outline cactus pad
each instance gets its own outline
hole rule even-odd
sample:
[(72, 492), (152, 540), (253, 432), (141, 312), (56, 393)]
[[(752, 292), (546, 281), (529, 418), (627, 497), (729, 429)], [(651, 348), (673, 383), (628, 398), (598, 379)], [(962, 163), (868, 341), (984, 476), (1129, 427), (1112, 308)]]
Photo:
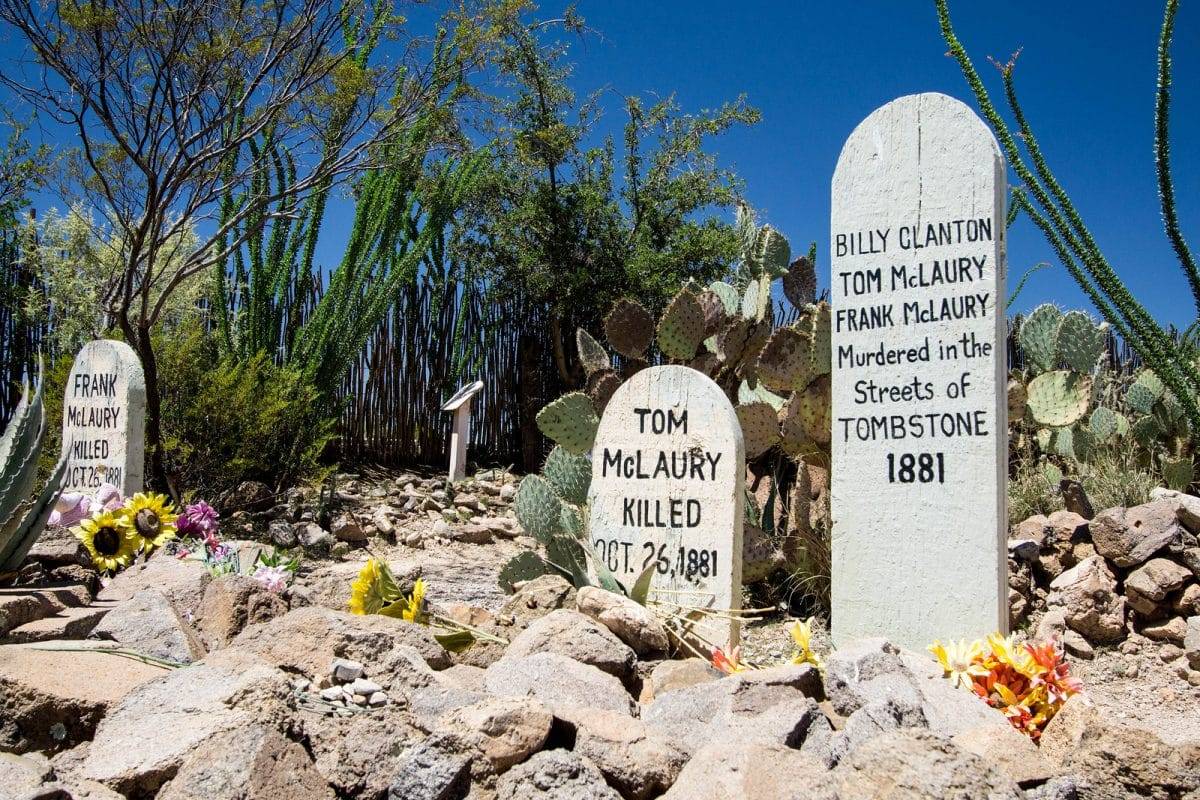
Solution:
[(720, 360), (715, 353), (707, 352), (702, 352), (690, 361), (688, 366), (693, 369), (704, 374), (710, 378), (715, 376), (719, 372), (721, 365)]
[(1058, 370), (1037, 375), (1027, 386), (1028, 407), (1037, 424), (1055, 427), (1071, 426), (1086, 414), (1090, 401), (1092, 382), (1090, 377), (1065, 370)]
[(500, 587), (507, 593), (513, 593), (516, 584), (527, 582), (543, 575), (551, 573), (551, 569), (538, 554), (530, 550), (526, 550), (519, 553), (510, 559), (500, 570), (498, 580)]
[(600, 421), (591, 400), (584, 392), (571, 392), (554, 401), (541, 409), (536, 417), (537, 425), (544, 435), (574, 454), (582, 455), (590, 451)]
[(763, 454), (779, 441), (780, 435), (777, 412), (770, 404), (763, 402), (755, 402), (737, 406), (736, 413), (743, 432), (746, 459), (751, 460)]
[(758, 402), (764, 402), (768, 404), (777, 412), (784, 408), (785, 398), (770, 391), (762, 384), (752, 387), (746, 382), (742, 382), (739, 387), (738, 394), (738, 403), (743, 404), (750, 404)]
[(1194, 475), (1194, 464), (1191, 456), (1184, 456), (1177, 459), (1163, 458), (1161, 462), (1163, 477), (1169, 488), (1181, 492), (1185, 492), (1192, 482)]
[(763, 321), (752, 326), (749, 333), (743, 354), (737, 365), (736, 372), (737, 376), (752, 383), (757, 382), (758, 355), (766, 344), (774, 330), (769, 321)]
[(654, 323), (650, 313), (639, 303), (626, 297), (615, 303), (604, 320), (605, 335), (610, 345), (625, 358), (645, 360), (647, 350), (654, 336)]
[(612, 396), (622, 383), (621, 377), (614, 371), (610, 369), (592, 373), (588, 377), (586, 391), (597, 413), (602, 414)]
[(731, 320), (717, 337), (717, 354), (721, 361), (728, 365), (738, 362), (741, 358), (749, 337), (751, 324), (748, 320), (739, 317)]
[(807, 386), (813, 376), (813, 359), (812, 340), (793, 327), (789, 326), (777, 329), (771, 335), (759, 354), (757, 373), (759, 380), (770, 389), (782, 392), (798, 391)]
[(771, 278), (765, 274), (762, 278), (750, 281), (746, 287), (743, 295), (741, 312), (743, 317), (754, 322), (762, 322), (770, 318), (771, 304)]
[(710, 289), (700, 293), (698, 297), (704, 316), (704, 333), (706, 337), (714, 336), (724, 327), (728, 320), (728, 315), (723, 299)]
[(1062, 457), (1069, 460), (1077, 460), (1075, 449), (1073, 430), (1071, 427), (1065, 427), (1054, 430), (1051, 445), (1053, 452)]
[(611, 368), (611, 359), (601, 344), (583, 328), (578, 328), (576, 334), (578, 357), (586, 373), (589, 377), (597, 372)]
[(1098, 406), (1093, 411), (1089, 419), (1088, 428), (1096, 443), (1101, 444), (1115, 437), (1118, 433), (1118, 417), (1117, 413), (1103, 406)]
[(782, 280), (784, 295), (795, 308), (801, 308), (816, 301), (817, 279), (814, 264), (806, 257), (802, 256), (791, 263)]
[(831, 336), (831, 310), (829, 304), (825, 302), (816, 303), (809, 322), (813, 344), (813, 352), (814, 358), (813, 365), (816, 376), (830, 373), (832, 349)]
[(1018, 341), (1022, 352), (1035, 373), (1047, 372), (1055, 368), (1058, 356), (1058, 333), (1062, 318), (1061, 310), (1050, 304), (1043, 304), (1034, 309), (1022, 323), (1018, 336)]
[(819, 449), (818, 445), (806, 434), (800, 408), (802, 401), (800, 394), (794, 394), (787, 402), (778, 415), (781, 435), (780, 444), (782, 450), (789, 456), (793, 458), (807, 455)]
[(1162, 434), (1163, 430), (1153, 416), (1147, 415), (1136, 420), (1131, 427), (1131, 433), (1135, 441), (1147, 448), (1152, 447)]
[(769, 225), (764, 225), (758, 232), (756, 244), (756, 260), (768, 281), (767, 287), (770, 281), (783, 275), (787, 272), (791, 255), (790, 245), (786, 237)]
[(562, 500), (575, 505), (583, 505), (587, 503), (588, 490), (590, 485), (592, 469), (590, 460), (583, 456), (570, 453), (560, 446), (555, 446), (549, 455), (544, 466), (542, 473), (551, 487)]
[(805, 433), (814, 441), (822, 445), (827, 445), (831, 442), (832, 424), (831, 393), (831, 379), (827, 374), (813, 381), (803, 392), (798, 393), (793, 402), (799, 401), (798, 410)]
[(1152, 410), (1154, 405), (1164, 396), (1165, 390), (1161, 380), (1151, 371), (1143, 369), (1129, 388), (1126, 395), (1126, 404), (1133, 410), (1142, 414), (1149, 414)]
[(514, 510), (519, 523), (526, 532), (544, 544), (561, 531), (561, 519), (563, 504), (553, 487), (541, 475), (531, 474), (524, 477), (519, 485), (514, 501)]
[(675, 361), (687, 361), (694, 357), (698, 348), (705, 337), (705, 312), (695, 293), (685, 288), (675, 295), (665, 310), (657, 330), (657, 338), (660, 349), (664, 356)]
[(721, 299), (724, 306), (726, 315), (730, 317), (737, 315), (740, 310), (740, 298), (735, 287), (727, 283), (720, 281), (715, 281), (709, 285), (708, 290), (714, 293)]
[(1071, 311), (1064, 316), (1058, 330), (1058, 356), (1070, 369), (1082, 373), (1089, 373), (1095, 368), (1105, 349), (1108, 328), (1102, 325), (1094, 325), (1086, 313), (1078, 311)]

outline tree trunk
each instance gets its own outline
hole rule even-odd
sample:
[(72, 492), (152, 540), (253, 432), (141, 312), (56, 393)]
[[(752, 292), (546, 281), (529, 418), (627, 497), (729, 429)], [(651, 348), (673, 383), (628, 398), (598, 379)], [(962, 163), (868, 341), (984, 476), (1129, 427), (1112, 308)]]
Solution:
[(163, 449), (161, 423), (161, 399), (157, 360), (153, 348), (149, 326), (139, 325), (134, 336), (135, 341), (131, 343), (137, 352), (143, 368), (146, 393), (146, 436), (147, 462), (150, 488), (167, 493), (177, 505), (180, 500), (179, 493), (167, 474)]

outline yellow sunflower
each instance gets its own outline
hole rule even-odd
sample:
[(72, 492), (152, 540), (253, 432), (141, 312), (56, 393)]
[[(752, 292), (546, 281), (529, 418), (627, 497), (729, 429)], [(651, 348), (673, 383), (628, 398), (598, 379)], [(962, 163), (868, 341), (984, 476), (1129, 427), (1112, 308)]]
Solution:
[(73, 533), (82, 543), (89, 553), (94, 566), (101, 571), (114, 572), (119, 568), (128, 565), (138, 550), (138, 543), (129, 526), (129, 522), (123, 513), (105, 510), (92, 516), (73, 529)]
[(385, 606), (394, 602), (400, 597), (400, 593), (390, 572), (386, 565), (373, 558), (368, 560), (360, 571), (358, 578), (352, 583), (349, 609), (351, 613), (360, 615), (380, 613)]
[(175, 537), (177, 516), (164, 495), (156, 494), (137, 493), (125, 504), (124, 511), (130, 527), (141, 549), (148, 554), (169, 540)]

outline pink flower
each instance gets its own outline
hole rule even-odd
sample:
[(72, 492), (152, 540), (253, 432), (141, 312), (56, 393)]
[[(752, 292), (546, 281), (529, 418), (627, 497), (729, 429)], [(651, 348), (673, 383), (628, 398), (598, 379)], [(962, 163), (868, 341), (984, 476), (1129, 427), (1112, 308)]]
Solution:
[(219, 516), (218, 512), (205, 501), (201, 500), (187, 506), (176, 522), (177, 531), (181, 536), (188, 537), (204, 538), (206, 541), (217, 533)]
[(287, 585), (287, 581), (289, 573), (284, 567), (262, 565), (258, 567), (252, 577), (260, 583), (266, 590), (277, 594), (283, 592)]
[(70, 527), (78, 524), (101, 510), (115, 510), (124, 503), (119, 488), (106, 482), (97, 491), (95, 497), (85, 492), (65, 492), (60, 495), (48, 520), (48, 524), (52, 526)]

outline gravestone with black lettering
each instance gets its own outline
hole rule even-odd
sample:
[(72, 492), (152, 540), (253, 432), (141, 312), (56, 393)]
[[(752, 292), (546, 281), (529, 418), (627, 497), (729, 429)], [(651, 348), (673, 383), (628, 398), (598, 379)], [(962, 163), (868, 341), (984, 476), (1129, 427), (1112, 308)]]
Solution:
[(977, 638), (1007, 628), (1006, 533), (1007, 431), (1005, 321), (1005, 163), (992, 133), (966, 105), (945, 95), (928, 93), (899, 98), (870, 114), (846, 140), (833, 178), (831, 233), (833, 327), (832, 622), (835, 641), (879, 634), (915, 650), (935, 639)]
[(729, 612), (741, 608), (742, 534), (744, 493), (744, 444), (737, 416), (722, 390), (706, 376), (687, 367), (671, 365), (641, 369), (614, 393), (604, 411), (593, 447), (589, 531), (595, 553), (627, 588), (647, 569), (653, 568), (650, 598), (685, 617), (695, 608), (721, 612), (700, 617), (695, 630), (706, 642), (728, 648), (738, 645), (740, 629)]
[(142, 491), (143, 484), (146, 393), (142, 368), (135, 352), (126, 343), (110, 340), (95, 340), (83, 346), (76, 358), (66, 384), (63, 413), (63, 441), (70, 444), (69, 462), (63, 490), (94, 492), (107, 482), (115, 486), (126, 496)]

